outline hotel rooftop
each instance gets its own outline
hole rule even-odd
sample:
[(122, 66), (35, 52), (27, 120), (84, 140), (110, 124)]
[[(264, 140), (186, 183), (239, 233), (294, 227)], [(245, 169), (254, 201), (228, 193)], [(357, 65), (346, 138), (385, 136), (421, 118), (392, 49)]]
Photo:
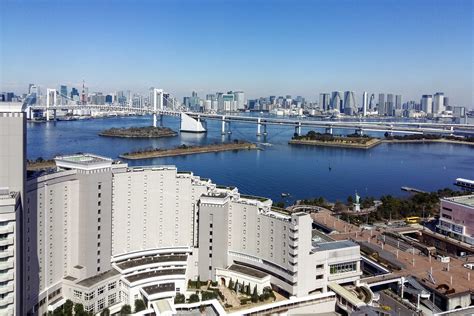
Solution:
[(470, 195), (460, 196), (456, 197), (444, 198), (444, 200), (460, 204), (470, 207), (474, 207), (474, 194)]

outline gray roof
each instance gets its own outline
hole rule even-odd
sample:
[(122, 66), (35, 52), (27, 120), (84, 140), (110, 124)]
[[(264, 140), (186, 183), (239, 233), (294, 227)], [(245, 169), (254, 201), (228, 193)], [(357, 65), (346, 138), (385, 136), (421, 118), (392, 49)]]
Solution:
[(86, 287), (91, 287), (91, 286), (96, 284), (109, 278), (119, 274), (119, 273), (116, 269), (112, 269), (105, 272), (91, 277), (83, 280), (77, 283), (78, 285)]
[(244, 274), (250, 276), (258, 278), (261, 278), (259, 279), (266, 277), (268, 274), (265, 273), (254, 269), (252, 268), (247, 267), (235, 264), (232, 264), (228, 269), (228, 270)]
[(321, 251), (336, 250), (346, 248), (354, 247), (358, 247), (358, 244), (357, 244), (352, 241), (348, 240), (345, 240), (341, 241), (337, 241), (318, 243), (314, 242), (312, 243), (313, 249), (313, 251)]

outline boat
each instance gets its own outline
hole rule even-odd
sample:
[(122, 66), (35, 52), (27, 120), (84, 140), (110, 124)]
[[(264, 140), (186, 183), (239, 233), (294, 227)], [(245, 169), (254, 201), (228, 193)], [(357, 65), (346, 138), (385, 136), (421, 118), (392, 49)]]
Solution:
[(281, 197), (289, 197), (290, 195), (290, 193), (281, 193)]
[(454, 183), (455, 185), (460, 187), (469, 191), (474, 191), (474, 180), (465, 179), (463, 178), (457, 178)]

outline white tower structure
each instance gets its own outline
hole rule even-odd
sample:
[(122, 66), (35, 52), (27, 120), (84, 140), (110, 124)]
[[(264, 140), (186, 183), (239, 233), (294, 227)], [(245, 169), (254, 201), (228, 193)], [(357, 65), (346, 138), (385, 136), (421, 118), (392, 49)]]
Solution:
[(158, 101), (159, 103), (159, 109), (162, 110), (163, 110), (163, 90), (161, 89), (153, 88), (153, 126), (156, 127), (157, 125), (157, 119)]
[(57, 105), (57, 93), (56, 89), (49, 89), (48, 87), (47, 91), (46, 100), (46, 120), (49, 121), (49, 112), (50, 100), (51, 94), (53, 97), (53, 106), (56, 107)]
[(368, 99), (368, 94), (367, 92), (363, 92), (362, 104), (363, 116), (366, 116), (367, 115)]

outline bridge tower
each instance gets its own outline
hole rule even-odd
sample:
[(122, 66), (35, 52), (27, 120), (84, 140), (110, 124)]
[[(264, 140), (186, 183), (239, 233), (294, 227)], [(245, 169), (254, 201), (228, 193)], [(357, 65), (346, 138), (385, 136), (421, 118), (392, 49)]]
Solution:
[(56, 89), (49, 89), (48, 87), (46, 97), (46, 121), (49, 121), (49, 111), (51, 94), (53, 97), (53, 103), (54, 111), (56, 110), (57, 102), (57, 93)]
[(158, 102), (159, 104), (159, 109), (161, 112), (164, 108), (163, 107), (163, 89), (159, 89), (155, 88), (153, 90), (153, 126), (156, 127), (157, 127), (157, 118)]

